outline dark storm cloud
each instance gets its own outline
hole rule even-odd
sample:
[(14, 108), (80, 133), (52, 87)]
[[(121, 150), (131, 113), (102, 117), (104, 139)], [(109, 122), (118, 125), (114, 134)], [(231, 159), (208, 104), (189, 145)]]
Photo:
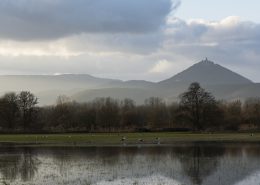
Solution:
[(86, 33), (145, 33), (159, 30), (165, 23), (166, 18), (174, 6), (172, 0), (0, 0), (0, 38), (16, 40), (28, 40), (53, 39), (75, 34)]

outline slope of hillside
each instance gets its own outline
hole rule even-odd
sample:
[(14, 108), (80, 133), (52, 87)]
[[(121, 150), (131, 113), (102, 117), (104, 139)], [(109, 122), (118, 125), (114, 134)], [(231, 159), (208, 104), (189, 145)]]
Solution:
[(107, 79), (94, 77), (90, 75), (84, 74), (65, 74), (63, 75), (10, 75), (0, 76), (0, 85), (1, 83), (0, 90), (1, 92), (8, 91), (19, 91), (23, 90), (38, 91), (43, 91), (56, 89), (63, 90), (68, 90), (78, 88), (95, 88), (104, 86), (104, 84), (122, 82), (119, 80)]
[(199, 82), (202, 84), (209, 85), (218, 84), (216, 85), (223, 84), (248, 84), (253, 82), (250, 80), (230, 70), (212, 62), (207, 59), (195, 64), (182, 72), (166, 80), (159, 82), (159, 84), (164, 85), (172, 84), (177, 83), (186, 83)]
[(247, 98), (260, 96), (260, 84), (256, 84), (244, 77), (206, 59), (192, 66), (169, 79), (157, 83), (141, 80), (136, 80), (126, 81), (93, 77), (93, 76), (85, 74), (48, 75), (20, 75), (0, 76), (0, 91), (3, 95), (4, 92), (28, 90), (34, 93), (39, 99), (40, 105), (54, 104), (58, 95), (66, 95), (77, 101), (82, 102), (90, 101), (98, 97), (110, 97), (119, 99), (130, 98), (134, 100), (139, 104), (144, 102), (145, 99), (154, 96), (160, 97), (170, 102), (177, 101), (180, 94), (185, 91), (192, 82), (199, 82), (202, 86), (204, 88), (213, 93), (214, 96), (218, 99), (232, 100), (237, 99), (245, 100)]

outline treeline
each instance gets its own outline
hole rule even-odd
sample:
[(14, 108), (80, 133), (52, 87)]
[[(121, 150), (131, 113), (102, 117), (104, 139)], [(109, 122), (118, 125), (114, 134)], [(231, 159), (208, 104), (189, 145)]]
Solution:
[(239, 101), (228, 102), (215, 100), (214, 96), (200, 87), (199, 83), (192, 83), (187, 91), (180, 95), (180, 102), (168, 104), (162, 99), (157, 97), (148, 98), (143, 105), (136, 105), (132, 99), (117, 100), (109, 97), (105, 98), (99, 98), (87, 103), (78, 103), (65, 96), (58, 97), (56, 105), (41, 107), (37, 106), (38, 100), (32, 93), (25, 91), (18, 94), (14, 93), (8, 93), (0, 98), (0, 132), (5, 133), (13, 133), (60, 132), (121, 132), (144, 131), (219, 131), (256, 130), (260, 128), (260, 98), (252, 98), (247, 100), (243, 103)]

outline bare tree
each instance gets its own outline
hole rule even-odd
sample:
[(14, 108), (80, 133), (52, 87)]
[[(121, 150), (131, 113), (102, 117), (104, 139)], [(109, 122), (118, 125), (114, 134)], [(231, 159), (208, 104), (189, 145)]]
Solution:
[(156, 97), (151, 97), (145, 100), (145, 107), (147, 111), (147, 116), (148, 126), (151, 128), (161, 128), (169, 125), (169, 116), (167, 108), (165, 103), (162, 98)]
[(196, 82), (193, 82), (189, 87), (187, 91), (180, 95), (181, 100), (180, 102), (180, 106), (184, 112), (185, 112), (187, 117), (189, 117), (192, 123), (193, 130), (202, 130), (204, 121), (207, 114), (205, 114), (209, 108), (216, 105), (216, 102), (214, 97), (208, 92), (201, 88), (200, 84)]
[(6, 93), (0, 100), (0, 115), (1, 119), (4, 123), (5, 124), (4, 126), (5, 128), (6, 126), (9, 131), (13, 129), (14, 127), (19, 114), (18, 101), (17, 103), (18, 98), (16, 94), (14, 93)]
[(64, 131), (73, 130), (73, 127), (77, 127), (74, 125), (75, 119), (75, 113), (77, 109), (76, 108), (76, 103), (72, 101), (71, 100), (70, 98), (64, 95), (60, 95), (62, 96), (58, 96), (56, 103), (57, 101), (57, 103), (53, 110), (52, 115), (51, 122), (51, 126), (59, 128), (60, 131)]
[(242, 105), (241, 101), (237, 100), (238, 101), (235, 101), (227, 103), (223, 109), (225, 116), (225, 122), (224, 120), (225, 126), (225, 130), (238, 130), (240, 125), (241, 125), (243, 119), (242, 110)]
[(105, 97), (107, 98), (98, 98), (94, 100), (94, 104), (96, 112), (96, 124), (102, 127), (102, 129), (109, 130), (107, 131), (112, 131), (112, 129), (118, 129), (120, 121), (119, 110), (119, 105), (118, 100), (114, 99), (110, 97)]
[(251, 126), (260, 128), (260, 98), (248, 98), (244, 103), (243, 109), (243, 113), (244, 119), (246, 123), (251, 124)]
[(121, 124), (120, 122), (120, 125), (121, 129), (124, 128), (133, 129), (137, 123), (138, 122), (137, 119), (138, 118), (136, 109), (136, 105), (134, 101), (131, 99), (127, 98), (123, 100), (122, 100), (120, 104)]
[(38, 99), (31, 93), (27, 91), (22, 91), (18, 96), (18, 103), (21, 113), (22, 119), (22, 123), (24, 130), (28, 130), (31, 123), (32, 122), (35, 115), (35, 106), (37, 105), (38, 101)]

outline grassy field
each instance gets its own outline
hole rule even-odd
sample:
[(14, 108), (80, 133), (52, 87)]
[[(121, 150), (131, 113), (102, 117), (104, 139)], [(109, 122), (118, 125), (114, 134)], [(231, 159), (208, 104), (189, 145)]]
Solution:
[[(164, 133), (117, 133), (77, 134), (27, 134), (5, 135), (0, 135), (0, 144), (4, 144), (8, 143), (20, 145), (57, 145), (72, 146), (76, 145), (81, 146), (110, 146), (117, 145), (115, 146), (124, 145), (150, 144), (158, 144), (159, 141), (161, 145), (162, 144), (172, 144), (180, 142), (238, 142), (260, 142), (260, 133), (254, 133), (253, 135), (250, 133), (216, 133), (212, 134), (208, 133), (178, 133), (172, 132)], [(121, 138), (125, 138), (124, 142)]]

